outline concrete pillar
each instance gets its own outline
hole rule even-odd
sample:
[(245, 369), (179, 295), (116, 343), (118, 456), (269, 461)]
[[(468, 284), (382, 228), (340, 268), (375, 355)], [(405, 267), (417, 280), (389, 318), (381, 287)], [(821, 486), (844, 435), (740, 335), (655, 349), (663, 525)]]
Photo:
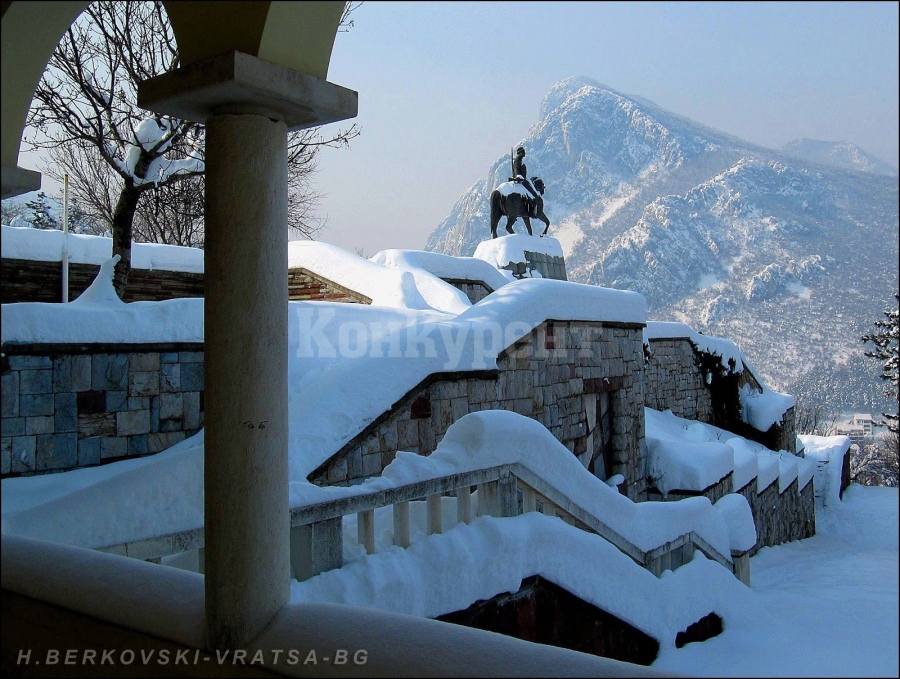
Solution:
[(738, 579), (742, 583), (749, 587), (751, 586), (750, 559), (749, 551), (738, 552), (732, 551), (733, 569), (734, 574)]
[(467, 485), (456, 490), (457, 496), (457, 517), (458, 521), (467, 524), (471, 523), (473, 519), (472, 514), (471, 487)]
[(305, 525), (295, 526), (290, 529), (290, 559), (295, 578), (299, 581), (303, 581), (325, 571), (342, 567), (343, 563), (343, 545), (342, 516)]
[(504, 470), (498, 482), (497, 491), (497, 517), (513, 517), (519, 515), (518, 492), (516, 477), (507, 470)]
[(426, 500), (427, 506), (427, 531), (428, 535), (443, 533), (441, 509), (441, 494), (437, 493), (427, 496)]
[(375, 515), (374, 510), (365, 510), (357, 513), (357, 535), (359, 544), (363, 546), (367, 554), (373, 554), (375, 551)]
[(498, 516), (498, 501), (499, 481), (488, 481), (478, 485), (477, 516)]
[(393, 527), (394, 531), (393, 544), (400, 547), (405, 548), (410, 546), (410, 522), (409, 501), (395, 503), (393, 506)]
[(534, 489), (524, 485), (523, 490), (523, 512), (525, 513), (537, 511), (537, 506), (536, 493)]
[[(287, 203), (286, 132), (355, 117), (359, 106), (356, 92), (240, 51), (227, 51), (139, 83), (138, 106), (159, 113), (206, 124), (205, 367), (205, 516), (207, 644), (213, 649), (237, 648), (255, 637), (288, 599), (290, 578), (287, 455)], [(309, 529), (309, 545), (323, 544), (324, 553), (312, 555), (315, 567), (340, 561), (339, 519)]]
[(287, 204), (286, 125), (262, 115), (215, 115), (206, 122), (205, 335), (205, 495), (207, 644), (214, 649), (236, 648), (253, 639), (289, 599), (289, 520), (287, 458), (287, 285)]

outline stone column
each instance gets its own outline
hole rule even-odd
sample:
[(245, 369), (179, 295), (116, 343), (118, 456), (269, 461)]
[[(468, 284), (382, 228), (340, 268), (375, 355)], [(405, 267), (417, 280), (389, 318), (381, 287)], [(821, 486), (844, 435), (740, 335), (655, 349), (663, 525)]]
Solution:
[(287, 441), (287, 229), (286, 132), (354, 117), (358, 110), (356, 92), (247, 54), (233, 50), (139, 83), (138, 106), (163, 114), (206, 123), (205, 366), (205, 556), (207, 645), (215, 650), (241, 647), (257, 636), (288, 599), (290, 582)]
[(207, 121), (206, 141), (205, 342), (205, 489), (207, 639), (211, 648), (234, 648), (243, 644), (264, 626), (289, 598), (289, 519), (287, 469), (287, 206), (286, 125), (261, 115), (216, 115)]

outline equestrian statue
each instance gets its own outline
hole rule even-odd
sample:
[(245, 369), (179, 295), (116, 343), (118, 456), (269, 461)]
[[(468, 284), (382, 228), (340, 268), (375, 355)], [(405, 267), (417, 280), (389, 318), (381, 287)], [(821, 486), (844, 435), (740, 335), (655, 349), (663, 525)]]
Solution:
[(512, 162), (513, 174), (509, 181), (502, 184), (490, 194), (490, 225), (492, 238), (497, 238), (497, 228), (501, 215), (506, 216), (506, 231), (514, 235), (513, 225), (520, 216), (523, 220), (529, 235), (533, 235), (530, 220), (534, 217), (547, 224), (541, 236), (546, 235), (550, 225), (550, 221), (544, 212), (543, 205), (544, 182), (537, 176), (531, 177), (531, 183), (527, 178), (527, 169), (524, 162), (525, 148), (520, 146), (517, 150)]

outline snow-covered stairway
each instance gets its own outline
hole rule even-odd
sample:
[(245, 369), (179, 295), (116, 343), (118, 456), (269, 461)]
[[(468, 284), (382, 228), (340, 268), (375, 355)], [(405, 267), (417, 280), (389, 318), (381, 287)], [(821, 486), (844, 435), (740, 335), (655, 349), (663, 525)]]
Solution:
[[(744, 499), (730, 494), (714, 506), (703, 496), (673, 503), (634, 503), (589, 473), (542, 425), (529, 418), (505, 411), (485, 411), (465, 416), (451, 426), (437, 450), (427, 457), (401, 451), (381, 476), (352, 487), (321, 487), (308, 483), (292, 484), (291, 511), (291, 559), (295, 576), (299, 581), (345, 565), (357, 540), (360, 555), (395, 546), (407, 548), (417, 536), (411, 528), (411, 503), (419, 499), (427, 509), (420, 533), (437, 535), (458, 525), (470, 525), (479, 515), (507, 519), (521, 514), (553, 516), (584, 531), (598, 535), (634, 563), (658, 576), (691, 561), (697, 550), (749, 584), (745, 555), (735, 559), (731, 556), (749, 548), (748, 533), (756, 540), (749, 508)], [(144, 559), (158, 559), (203, 548), (203, 528), (199, 527), (125, 543), (89, 546)], [(346, 539), (345, 530), (355, 527), (356, 540)]]
[[(376, 538), (375, 511), (384, 508), (391, 508), (392, 521), (391, 540), (393, 545), (406, 548), (410, 546), (410, 501), (425, 500), (427, 509), (427, 535), (439, 534), (459, 523), (470, 524), (477, 516), (510, 517), (539, 510), (546, 516), (559, 518), (571, 526), (597, 534), (635, 562), (658, 576), (665, 570), (674, 570), (692, 559), (695, 550), (734, 572), (733, 559), (718, 551), (694, 530), (680, 534), (649, 550), (641, 549), (561, 490), (520, 462), (468, 470), (441, 476), (422, 476), (406, 484), (390, 487), (380, 479), (347, 489), (355, 493), (296, 507), (291, 510), (291, 556), (295, 577), (300, 581), (345, 564), (343, 518), (355, 516), (359, 543), (369, 555), (375, 552)], [(445, 522), (442, 498), (446, 494), (456, 507), (455, 522)], [(417, 458), (400, 455), (397, 467), (414, 466)], [(416, 475), (416, 469), (403, 470)]]

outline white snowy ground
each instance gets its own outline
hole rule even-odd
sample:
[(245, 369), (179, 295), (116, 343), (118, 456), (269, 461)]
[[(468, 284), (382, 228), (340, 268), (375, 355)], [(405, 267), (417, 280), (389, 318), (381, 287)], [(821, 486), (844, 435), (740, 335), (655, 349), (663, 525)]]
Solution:
[(898, 489), (852, 486), (845, 492), (842, 503), (825, 508), (817, 507), (817, 535), (808, 539), (762, 550), (750, 561), (754, 596), (765, 615), (749, 615), (714, 639), (663, 652), (653, 668), (701, 676), (779, 676), (898, 677), (898, 634)]

